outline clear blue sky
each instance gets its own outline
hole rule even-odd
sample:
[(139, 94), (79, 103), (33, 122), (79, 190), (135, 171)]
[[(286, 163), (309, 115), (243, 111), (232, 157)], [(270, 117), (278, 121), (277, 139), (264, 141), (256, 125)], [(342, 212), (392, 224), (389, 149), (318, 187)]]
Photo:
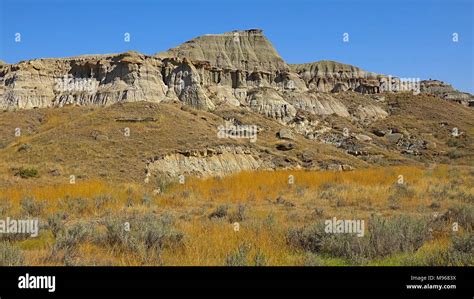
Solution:
[[(285, 60), (290, 63), (300, 63), (321, 60), (334, 60), (355, 65), (367, 70), (394, 76), (426, 79), (435, 78), (448, 82), (458, 89), (474, 93), (473, 60), (473, 0), (401, 0), (397, 1), (367, 0), (329, 0), (325, 1), (295, 0), (280, 1), (276, 0), (209, 0), (205, 1), (179, 0), (175, 1), (127, 0), (110, 1), (90, 0), (0, 0), (0, 59), (10, 63), (41, 57), (63, 57), (83, 54), (112, 53), (135, 50), (149, 55), (168, 49), (194, 37), (208, 33), (220, 33), (237, 29), (261, 28)], [(125, 43), (123, 39), (125, 31), (131, 33), (131, 43)], [(349, 33), (349, 43), (342, 43), (343, 32)], [(21, 33), (21, 42), (16, 44), (14, 40), (16, 32)], [(456, 31), (459, 35), (459, 42), (454, 43), (451, 36)]]

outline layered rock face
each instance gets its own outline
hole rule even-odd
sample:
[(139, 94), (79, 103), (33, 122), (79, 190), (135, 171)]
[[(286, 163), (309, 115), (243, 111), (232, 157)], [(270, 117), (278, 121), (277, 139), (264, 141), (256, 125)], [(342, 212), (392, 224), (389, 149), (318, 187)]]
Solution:
[(350, 90), (365, 93), (380, 93), (380, 79), (383, 77), (374, 73), (367, 72), (357, 67), (332, 61), (320, 61), (312, 63), (291, 65), (291, 69), (303, 79), (308, 88), (321, 92), (342, 92)]
[(455, 89), (450, 85), (438, 80), (425, 80), (421, 82), (420, 87), (422, 92), (436, 95), (446, 100), (452, 101), (465, 105), (463, 106), (474, 107), (474, 96), (468, 93), (461, 92)]
[(50, 107), (60, 107), (68, 104), (91, 105), (106, 105), (121, 101), (157, 101), (165, 96), (169, 88), (164, 84), (161, 72), (163, 62), (157, 59), (150, 59), (138, 53), (129, 52), (118, 55), (84, 56), (60, 59), (43, 59), (21, 62), (15, 65), (8, 65), (0, 68), (1, 87), (3, 94), (0, 104), (1, 108), (18, 108), (22, 109)]
[(224, 69), (237, 69), (245, 71), (254, 71), (259, 70), (272, 72), (277, 70), (284, 71), (288, 71), (289, 67), (279, 55), (267, 38), (263, 35), (263, 31), (259, 29), (252, 29), (244, 31), (236, 31), (220, 34), (209, 34), (195, 38), (177, 47), (162, 53), (158, 53), (156, 56), (162, 58), (176, 57), (183, 58), (189, 58), (195, 61), (206, 61), (213, 67)]
[[(307, 72), (303, 66), (290, 66), (283, 60), (260, 30), (254, 29), (198, 37), (170, 50), (153, 56), (149, 56), (134, 52), (112, 55), (83, 56), (58, 59), (41, 59), (26, 61), (13, 65), (0, 65), (0, 108), (5, 109), (22, 109), (56, 107), (72, 104), (81, 105), (109, 105), (119, 102), (147, 101), (151, 102), (178, 101), (202, 110), (213, 110), (220, 105), (243, 106), (284, 123), (289, 123), (300, 109), (318, 115), (336, 114), (345, 117), (349, 116), (347, 109), (337, 98), (317, 93), (322, 92), (362, 88), (357, 79), (368, 76), (366, 72), (353, 67), (333, 63), (323, 68), (327, 63), (310, 65)], [(340, 68), (347, 71), (341, 75)]]
[(246, 170), (269, 169), (273, 166), (268, 161), (264, 161), (259, 158), (257, 152), (251, 148), (233, 147), (225, 147), (221, 146), (213, 149), (209, 148), (204, 150), (190, 150), (183, 152), (172, 153), (162, 157), (157, 157), (148, 162), (146, 168), (147, 173), (158, 173), (163, 176), (169, 178), (175, 178), (181, 175), (191, 175), (200, 177), (213, 176), (222, 176)]
[[(111, 55), (82, 56), (58, 59), (40, 59), (21, 62), (13, 65), (0, 64), (0, 109), (22, 109), (56, 107), (72, 104), (81, 105), (109, 105), (119, 102), (147, 101), (151, 102), (178, 101), (202, 110), (212, 110), (221, 105), (242, 106), (284, 123), (291, 122), (300, 109), (316, 115), (335, 114), (344, 117), (350, 117), (347, 107), (330, 93), (352, 91), (371, 94), (380, 92), (380, 81), (383, 76), (367, 72), (353, 66), (327, 61), (296, 65), (287, 65), (260, 30), (252, 29), (198, 37), (168, 51), (151, 56), (133, 52)], [(386, 112), (379, 107), (360, 107), (362, 111), (374, 110), (382, 118)]]

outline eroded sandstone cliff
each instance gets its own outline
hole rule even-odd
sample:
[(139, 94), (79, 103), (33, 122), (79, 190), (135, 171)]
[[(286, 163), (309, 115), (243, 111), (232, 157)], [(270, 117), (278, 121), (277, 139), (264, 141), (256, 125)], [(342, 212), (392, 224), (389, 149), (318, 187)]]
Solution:
[[(345, 117), (359, 117), (357, 113), (351, 115), (346, 106), (330, 94), (351, 91), (367, 94), (381, 93), (381, 81), (385, 76), (365, 71), (353, 66), (331, 61), (292, 65), (286, 64), (259, 28), (220, 34), (211, 34), (198, 37), (170, 50), (151, 56), (141, 54), (133, 51), (119, 54), (84, 56), (56, 59), (37, 59), (10, 65), (0, 63), (0, 109), (21, 109), (59, 107), (70, 104), (107, 106), (119, 102), (146, 101), (150, 102), (179, 101), (198, 109), (211, 111), (222, 105), (243, 106), (284, 123), (292, 121), (299, 109), (317, 115), (327, 115), (334, 114)], [(384, 117), (386, 112), (374, 102), (368, 107), (360, 107), (360, 111), (375, 111), (377, 117)], [(444, 98), (454, 100), (466, 100), (471, 96), (451, 90)], [(423, 91), (439, 93), (439, 89), (425, 83)]]

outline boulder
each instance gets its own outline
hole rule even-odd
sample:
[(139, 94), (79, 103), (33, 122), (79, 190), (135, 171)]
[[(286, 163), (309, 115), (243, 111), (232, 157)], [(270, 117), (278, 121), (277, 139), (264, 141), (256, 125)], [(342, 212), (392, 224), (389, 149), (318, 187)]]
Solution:
[(294, 136), (295, 137), (293, 133), (290, 129), (284, 128), (281, 128), (277, 134), (277, 137), (281, 139), (292, 140), (294, 140)]
[(93, 130), (91, 133), (91, 138), (92, 136), (95, 140), (100, 141), (104, 141), (108, 140), (108, 136), (103, 133), (102, 132), (97, 130)]
[(296, 147), (294, 143), (291, 143), (288, 142), (284, 143), (280, 143), (276, 145), (276, 148), (281, 151), (288, 151), (294, 149)]
[(372, 130), (372, 133), (377, 136), (380, 137), (384, 137), (386, 134), (387, 133), (383, 130), (375, 129), (376, 130)]
[(371, 141), (372, 139), (371, 137), (363, 134), (357, 134), (355, 137), (356, 139), (360, 141), (367, 142)]
[(396, 144), (399, 140), (403, 138), (403, 134), (399, 133), (393, 133), (385, 135), (386, 140), (390, 143), (392, 144)]

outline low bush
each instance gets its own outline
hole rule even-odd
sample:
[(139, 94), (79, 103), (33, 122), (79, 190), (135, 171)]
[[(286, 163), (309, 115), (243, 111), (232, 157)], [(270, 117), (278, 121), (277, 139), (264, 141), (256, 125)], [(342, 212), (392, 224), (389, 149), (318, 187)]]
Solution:
[(7, 215), (10, 211), (12, 207), (12, 205), (10, 201), (8, 199), (4, 198), (0, 198), (0, 215)]
[(104, 207), (107, 204), (115, 201), (113, 197), (107, 194), (102, 194), (97, 196), (93, 198), (94, 203), (94, 207), (97, 209), (100, 209)]
[(210, 219), (221, 218), (227, 217), (228, 213), (228, 209), (229, 209), (228, 205), (221, 205), (217, 207), (213, 212), (209, 214), (208, 218)]
[(67, 203), (68, 211), (69, 211), (76, 214), (81, 215), (88, 211), (90, 208), (90, 204), (89, 199), (80, 197), (74, 197), (76, 198), (71, 198), (67, 199)]
[(230, 253), (227, 255), (225, 265), (228, 266), (248, 266), (249, 264), (248, 256), (250, 249), (250, 247), (246, 244), (241, 244), (235, 251)]
[(141, 204), (145, 206), (150, 207), (152, 203), (152, 197), (148, 194), (144, 194), (141, 199)]
[(405, 265), (426, 266), (474, 266), (474, 236), (471, 234), (465, 234), (461, 235), (454, 235), (450, 245), (446, 247), (440, 246), (430, 246), (421, 250), (414, 255), (406, 257), (406, 258), (400, 262)]
[(144, 254), (151, 250), (158, 252), (165, 248), (173, 248), (182, 245), (184, 240), (184, 234), (173, 227), (174, 220), (171, 216), (150, 214), (141, 215), (137, 214), (129, 215), (123, 215), (110, 217), (106, 220), (105, 225), (107, 230), (105, 238), (102, 242), (125, 251), (138, 252)]
[(466, 204), (457, 204), (449, 207), (447, 212), (445, 214), (444, 218), (452, 222), (456, 222), (464, 229), (468, 231), (472, 231), (474, 224), (474, 206)]
[(464, 157), (465, 154), (462, 151), (458, 150), (452, 150), (447, 153), (447, 156), (451, 159), (458, 159)]
[(14, 246), (9, 242), (5, 241), (1, 242), (0, 243), (0, 266), (13, 266), (22, 265), (23, 261), (23, 257), (21, 253), (21, 251), (18, 247)]
[(18, 152), (25, 152), (30, 151), (32, 147), (31, 144), (25, 143), (21, 144), (18, 148)]
[(49, 216), (47, 221), (48, 223), (48, 227), (51, 231), (54, 237), (57, 238), (58, 235), (63, 228), (62, 220), (65, 218), (63, 213), (56, 213), (54, 214)]
[(297, 248), (312, 252), (319, 252), (321, 249), (321, 245), (322, 241), (325, 237), (325, 233), (324, 229), (325, 227), (323, 223), (318, 223), (305, 228), (290, 229), (287, 235), (287, 243)]
[(42, 212), (44, 207), (44, 203), (43, 202), (39, 202), (33, 197), (25, 197), (20, 201), (20, 205), (24, 213), (25, 213), (30, 216), (39, 216)]
[(431, 236), (428, 225), (430, 223), (425, 219), (419, 219), (408, 216), (396, 216), (389, 218), (383, 218), (376, 216), (372, 216), (368, 221), (368, 225), (365, 236), (359, 237), (354, 234), (349, 234), (345, 233), (335, 234), (326, 233), (324, 223), (317, 223), (308, 227), (297, 229), (291, 229), (287, 235), (287, 241), (290, 245), (300, 249), (314, 253), (320, 253), (332, 256), (345, 258), (355, 263), (363, 263), (371, 259), (386, 257), (396, 253), (407, 252), (413, 252), (422, 246), (425, 241), (429, 240)]
[(236, 222), (241, 222), (245, 220), (246, 218), (246, 206), (240, 204), (235, 207), (235, 209), (230, 213), (229, 214), (229, 222), (233, 223)]
[(402, 200), (411, 198), (415, 195), (415, 191), (410, 187), (406, 185), (408, 184), (399, 184), (397, 183), (392, 186), (389, 189), (390, 194), (388, 198), (389, 206), (389, 208), (393, 210), (397, 210), (401, 208), (401, 202)]
[(84, 223), (79, 222), (58, 230), (55, 235), (57, 235), (53, 250), (54, 251), (64, 250), (68, 252), (72, 252), (76, 250), (78, 244), (82, 243), (86, 238), (90, 230), (90, 228)]
[(20, 176), (20, 177), (25, 179), (38, 177), (39, 173), (37, 169), (35, 168), (20, 168), (15, 172), (15, 176)]
[(252, 258), (251, 249), (251, 245), (247, 243), (239, 244), (239, 247), (234, 251), (228, 254), (226, 257), (225, 266), (265, 266), (268, 262), (266, 257), (264, 253), (258, 249), (257, 249), (255, 253)]

